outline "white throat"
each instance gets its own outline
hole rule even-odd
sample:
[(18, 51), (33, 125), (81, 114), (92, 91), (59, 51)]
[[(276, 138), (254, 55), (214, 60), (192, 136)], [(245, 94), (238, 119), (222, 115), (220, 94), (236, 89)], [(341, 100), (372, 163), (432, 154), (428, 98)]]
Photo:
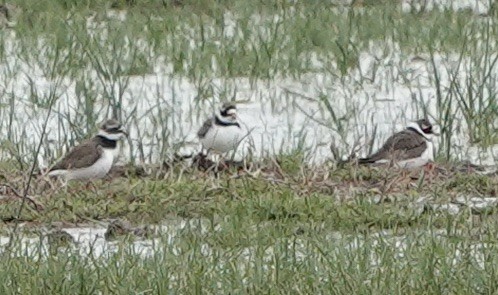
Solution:
[(414, 122), (411, 122), (407, 124), (406, 128), (410, 128), (414, 129), (422, 136), (428, 141), (432, 141), (432, 134), (428, 134), (424, 133), (418, 124)]

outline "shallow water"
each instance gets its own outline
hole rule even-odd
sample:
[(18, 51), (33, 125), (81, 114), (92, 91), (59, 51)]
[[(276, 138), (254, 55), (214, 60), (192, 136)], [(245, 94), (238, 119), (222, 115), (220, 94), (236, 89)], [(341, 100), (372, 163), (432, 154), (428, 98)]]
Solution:
[(490, 4), (492, 2), (485, 0), (456, 0), (458, 1), (450, 0), (426, 0), (422, 1), (414, 0), (402, 0), (402, 8), (404, 12), (409, 12), (414, 9), (419, 10), (423, 8), (427, 10), (431, 10), (436, 8), (445, 9), (459, 10), (468, 9), (478, 14), (485, 14), (489, 12)]
[[(275, 255), (290, 252), (297, 262), (304, 262), (312, 257), (317, 260), (324, 255), (322, 251), (326, 251), (330, 257), (361, 257), (364, 253), (365, 246), (368, 250), (371, 267), (382, 267), (384, 259), (391, 260), (386, 254), (393, 255), (397, 264), (413, 263), (410, 253), (422, 245), (427, 245), (428, 241), (436, 240), (446, 244), (450, 247), (445, 258), (449, 264), (457, 266), (461, 263), (468, 263), (470, 258), (481, 269), (485, 268), (486, 243), (477, 241), (470, 243), (464, 239), (460, 242), (453, 241), (460, 234), (456, 232), (449, 233), (443, 229), (430, 232), (419, 230), (415, 230), (408, 235), (398, 234), (390, 230), (384, 230), (366, 235), (360, 234), (346, 234), (339, 232), (331, 232), (323, 235), (317, 240), (310, 241), (306, 236), (287, 237), (285, 241), (276, 239), (273, 245), (264, 246), (256, 244), (246, 247), (234, 248), (230, 247), (226, 249), (212, 246), (201, 241), (199, 245), (202, 255), (206, 257), (226, 252), (233, 253), (227, 256), (233, 258), (232, 264), (236, 260), (241, 271), (246, 271), (259, 256), (270, 264)], [(198, 219), (184, 220), (170, 220), (155, 228), (158, 235), (152, 239), (137, 239), (131, 242), (107, 241), (104, 237), (106, 229), (98, 227), (64, 228), (63, 230), (71, 235), (76, 242), (68, 248), (62, 248), (58, 251), (70, 251), (71, 255), (90, 256), (96, 259), (106, 259), (111, 257), (119, 251), (145, 258), (166, 252), (175, 256), (185, 252), (183, 244), (179, 243), (182, 233), (191, 232), (200, 233), (209, 235), (218, 229), (212, 229), (208, 220)], [(21, 235), (19, 247), (13, 252), (13, 256), (45, 257), (52, 254), (46, 238), (23, 238)], [(4, 247), (9, 241), (9, 237), (0, 237), (0, 253), (4, 251)], [(317, 244), (329, 245), (319, 251)], [(218, 260), (217, 264), (226, 263)], [(195, 250), (190, 247), (188, 251)]]
[[(304, 150), (310, 162), (319, 163), (331, 158), (330, 146), (332, 142), (344, 156), (358, 143), (360, 156), (366, 154), (375, 129), (374, 148), (378, 147), (389, 135), (404, 128), (408, 122), (422, 117), (425, 109), (436, 124), (442, 119), (437, 103), (433, 69), (428, 57), (405, 54), (396, 43), (388, 41), (370, 44), (369, 49), (361, 52), (358, 67), (350, 71), (341, 79), (337, 77), (334, 63), (324, 63), (313, 53), (300, 58), (312, 61), (314, 73), (306, 73), (297, 79), (276, 77), (270, 81), (245, 78), (220, 78), (206, 79), (202, 85), (171, 74), (172, 65), (161, 62), (161, 57), (156, 57), (152, 74), (128, 77), (127, 85), (123, 90), (108, 82), (101, 83), (93, 70), (81, 69), (88, 73), (88, 80), (95, 84), (95, 93), (98, 98), (94, 110), (100, 121), (111, 115), (109, 106), (102, 101), (102, 91), (111, 89), (116, 93), (122, 90), (122, 116), (130, 132), (130, 140), (125, 143), (120, 160), (125, 162), (132, 158), (139, 162), (156, 162), (178, 150), (182, 153), (196, 152), (201, 148), (195, 136), (202, 123), (219, 105), (220, 100), (235, 97), (239, 102), (240, 120), (247, 135), (237, 154), (238, 159), (250, 154), (256, 157), (269, 156), (298, 149)], [(69, 78), (51, 79), (46, 76), (43, 67), (17, 59), (15, 42), (11, 41), (6, 50), (12, 51), (0, 66), (0, 73), (5, 74), (1, 82), (6, 94), (0, 98), (0, 104), (9, 105), (9, 94), (15, 97), (13, 106), (0, 108), (0, 116), (8, 119), (11, 108), (16, 110), (12, 124), (0, 123), (0, 141), (24, 142), (24, 157), (29, 157), (30, 147), (34, 147), (39, 140), (47, 112), (45, 108), (37, 107), (30, 101), (32, 88), (40, 96), (55, 93), (60, 96), (48, 121), (47, 136), (41, 155), (41, 166), (48, 166), (57, 155), (55, 151), (73, 144), (76, 138), (85, 137), (85, 126), (78, 121), (70, 125), (68, 118), (84, 118), (78, 100), (78, 81)], [(465, 122), (459, 113), (452, 134), (451, 154), (455, 157), (482, 164), (495, 164), (498, 153), (496, 146), (482, 149), (470, 145)], [(451, 79), (447, 71), (456, 71), (460, 56), (450, 55), (436, 55), (435, 62), (440, 72), (443, 89), (449, 87)], [(487, 1), (435, 1), (453, 9), (470, 8), (479, 13), (488, 9)], [(457, 81), (463, 82), (472, 68), (470, 59), (465, 57), (458, 71)], [(327, 98), (332, 105), (336, 120), (319, 100), (320, 96)], [(436, 139), (437, 150), (441, 139)], [(213, 94), (205, 94), (207, 88)]]
[[(74, 245), (70, 246), (78, 253), (83, 256), (90, 255), (97, 257), (104, 257), (116, 252), (120, 248), (120, 244), (119, 240), (109, 241), (105, 239), (106, 227), (89, 227), (71, 227), (60, 229), (70, 235), (74, 240)], [(169, 221), (160, 226), (150, 228), (159, 233), (158, 237), (151, 239), (137, 239), (132, 242), (126, 244), (132, 252), (132, 253), (146, 257), (152, 255), (155, 249), (160, 247), (161, 243), (171, 244), (179, 231), (185, 229), (188, 225), (189, 227), (204, 226), (205, 222), (198, 220), (187, 221), (178, 219)], [(16, 235), (20, 240), (20, 245), (23, 245), (19, 252), (25, 255), (33, 255), (40, 252), (40, 245), (42, 250), (45, 255), (49, 255), (49, 244), (46, 235), (49, 231), (40, 230), (40, 237), (25, 237)], [(0, 247), (4, 247), (9, 244), (10, 237), (2, 236), (0, 239)]]
[[(410, 121), (423, 116), (422, 105), (426, 108), (433, 121), (439, 121), (435, 89), (432, 80), (432, 72), (428, 61), (417, 60), (396, 50), (396, 44), (391, 45), (391, 53), (380, 61), (376, 55), (380, 45), (372, 44), (370, 51), (361, 53), (360, 64), (362, 71), (352, 70), (342, 83), (335, 76), (321, 73), (303, 75), (301, 79), (276, 79), (272, 81), (256, 81), (252, 84), (247, 78), (213, 79), (210, 83), (214, 89), (232, 89), (237, 100), (248, 100), (238, 105), (241, 124), (248, 136), (239, 149), (239, 158), (250, 151), (255, 157), (269, 156), (301, 148), (308, 154), (312, 162), (320, 162), (332, 156), (329, 147), (332, 141), (346, 155), (357, 141), (364, 148), (359, 152), (365, 154), (373, 130), (377, 127), (376, 147), (393, 132), (402, 129)], [(196, 132), (217, 105), (201, 104), (195, 107), (198, 92), (193, 84), (186, 79), (157, 73), (143, 77), (131, 77), (124, 97), (123, 106), (124, 118), (132, 110), (136, 110), (137, 120), (129, 125), (131, 142), (126, 143), (122, 160), (133, 156), (140, 159), (139, 147), (141, 145), (145, 161), (155, 161), (159, 155), (157, 137), (165, 133), (169, 145), (184, 152), (199, 150), (200, 146), (196, 138)], [(42, 110), (33, 110), (27, 100), (25, 80), (20, 79), (11, 81), (10, 89), (20, 98), (16, 102), (16, 109), (24, 109), (30, 118), (27, 123), (23, 120), (24, 114), (18, 114), (13, 126), (2, 125), (0, 138), (5, 139), (7, 128), (12, 128), (17, 135), (24, 130), (28, 133), (24, 140), (34, 145), (38, 141), (46, 112)], [(452, 154), (459, 158), (492, 165), (497, 152), (493, 147), (482, 150), (469, 145), (465, 121), (459, 119), (453, 135)], [(66, 122), (54, 113), (49, 120), (46, 139), (54, 144), (47, 145), (42, 154), (46, 158), (67, 137), (64, 130), (70, 130)], [(62, 114), (74, 114), (77, 109), (74, 90), (74, 81), (64, 81), (62, 99), (58, 101), (55, 110)], [(327, 97), (334, 107), (334, 111), (343, 125), (342, 129), (332, 120), (331, 115), (317, 99), (321, 95)], [(441, 68), (449, 68), (459, 60), (457, 56), (440, 56), (437, 60)], [(35, 79), (34, 84), (37, 89), (49, 91), (50, 82), (45, 79)], [(155, 124), (163, 114), (159, 114), (160, 109), (167, 109), (168, 117), (162, 125)], [(443, 85), (449, 85), (449, 78), (442, 74)], [(375, 78), (372, 82), (364, 79), (375, 74)], [(99, 112), (102, 120), (106, 112)], [(461, 72), (461, 79), (465, 79), (465, 73)], [(436, 138), (436, 150), (440, 140)], [(487, 157), (478, 159), (487, 153)]]

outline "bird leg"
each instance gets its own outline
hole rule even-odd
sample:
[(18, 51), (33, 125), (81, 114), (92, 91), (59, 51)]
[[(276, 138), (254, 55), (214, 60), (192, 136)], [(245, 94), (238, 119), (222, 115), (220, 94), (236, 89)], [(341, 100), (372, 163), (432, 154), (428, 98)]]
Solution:
[(227, 170), (229, 168), (229, 164), (227, 164), (226, 160), (224, 160), (226, 159), (220, 156), (220, 162), (222, 169), (223, 170)]
[(98, 190), (93, 181), (94, 180), (89, 180), (86, 182), (85, 189), (89, 191), (89, 190), (93, 190), (94, 193), (97, 194)]
[(430, 162), (425, 165), (424, 166), (424, 171), (426, 175), (431, 176), (433, 177), (435, 173), (436, 165), (432, 162)]

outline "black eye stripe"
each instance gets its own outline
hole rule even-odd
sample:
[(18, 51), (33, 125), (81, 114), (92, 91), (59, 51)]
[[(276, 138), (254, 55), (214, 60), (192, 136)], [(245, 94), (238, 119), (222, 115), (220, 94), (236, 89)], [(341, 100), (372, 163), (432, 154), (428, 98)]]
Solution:
[(106, 131), (112, 133), (117, 133), (122, 132), (121, 129), (121, 127), (117, 127), (113, 128), (107, 128)]

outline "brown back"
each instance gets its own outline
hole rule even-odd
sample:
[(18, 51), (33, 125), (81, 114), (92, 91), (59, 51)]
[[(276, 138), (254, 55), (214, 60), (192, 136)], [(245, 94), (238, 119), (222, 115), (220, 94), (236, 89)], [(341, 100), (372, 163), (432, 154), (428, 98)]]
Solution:
[(404, 160), (418, 157), (424, 152), (427, 147), (427, 144), (425, 138), (414, 130), (408, 129), (395, 134), (388, 138), (384, 145), (375, 153), (368, 157), (368, 160), (374, 162), (383, 159)]
[(92, 165), (101, 157), (103, 152), (103, 148), (98, 143), (98, 139), (95, 137), (82, 143), (76, 146), (66, 155), (57, 163), (50, 169), (50, 171), (66, 169), (75, 169), (84, 168)]

